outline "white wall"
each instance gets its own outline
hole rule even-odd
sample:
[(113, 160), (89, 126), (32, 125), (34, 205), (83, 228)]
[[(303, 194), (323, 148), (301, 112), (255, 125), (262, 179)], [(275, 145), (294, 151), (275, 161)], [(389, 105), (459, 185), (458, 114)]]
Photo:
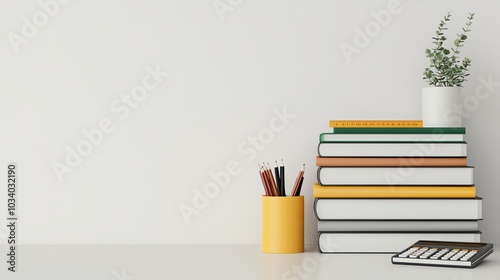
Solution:
[[(471, 75), (464, 88), (464, 98), (469, 97), (469, 115), (464, 119), (468, 132), (470, 163), (476, 166), (477, 193), (484, 198), (483, 241), (499, 242), (500, 233), (497, 177), (500, 137), (497, 128), (500, 85), (500, 40), (497, 35), (499, 1), (378, 1), (220, 0), (229, 9), (217, 11), (211, 1), (77, 1), (49, 6), (53, 17), (44, 18), (44, 11), (37, 0), (24, 1), (1, 1), (0, 6), (0, 93), (1, 156), (3, 165), (0, 180), (6, 182), (6, 163), (13, 160), (19, 164), (19, 242), (27, 244), (260, 244), (260, 197), (263, 192), (256, 164), (283, 158), (288, 168), (287, 179), (291, 183), (303, 162), (307, 167), (303, 192), (306, 197), (306, 243), (316, 243), (316, 223), (312, 210), (312, 187), (316, 174), (315, 159), (318, 134), (329, 131), (328, 119), (420, 119), (420, 91), (425, 84), (420, 75), (426, 65), (424, 50), (429, 47), (438, 21), (450, 10), (454, 10), (450, 38), (462, 26), (469, 10), (477, 13), (463, 53), (472, 59)], [(211, 173), (227, 178), (227, 185), (186, 222), (178, 209), (182, 205), (193, 207), (194, 191), (216, 182)], [(374, 23), (373, 14), (389, 8), (393, 13), (386, 25), (376, 30), (368, 43), (348, 57), (340, 49), (341, 44), (353, 45), (357, 28), (364, 29)], [(126, 116), (124, 100), (156, 68), (171, 75), (145, 81), (150, 89)], [(68, 149), (86, 148), (84, 131), (95, 131), (103, 121), (106, 132), (80, 162), (68, 155)], [(480, 79), (493, 80), (492, 93), (482, 101), (474, 97), (474, 91), (483, 85)], [(6, 187), (0, 193), (0, 221), (6, 221)], [(66, 166), (60, 182), (53, 168), (55, 163)], [(40, 26), (35, 32), (22, 19), (33, 21), (33, 15)], [(264, 141), (252, 146), (250, 138), (260, 136)], [(6, 228), (0, 226), (0, 237), (5, 242)], [(279, 114), (289, 114), (288, 118), (278, 119)]]

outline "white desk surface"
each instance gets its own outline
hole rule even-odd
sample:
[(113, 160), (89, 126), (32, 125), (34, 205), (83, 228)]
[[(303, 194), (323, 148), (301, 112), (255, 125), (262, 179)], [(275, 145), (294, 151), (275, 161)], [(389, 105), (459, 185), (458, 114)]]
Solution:
[(305, 253), (281, 255), (261, 253), (259, 245), (91, 245), (71, 246), (67, 245), (41, 246), (21, 245), (18, 250), (18, 272), (14, 273), (7, 271), (6, 256), (6, 245), (0, 247), (2, 263), (0, 267), (0, 279), (70, 280), (120, 280), (213, 279), (248, 280), (269, 279), (275, 280), (288, 279), (298, 280), (305, 279), (361, 279), (365, 280), (378, 279), (388, 280), (395, 279), (457, 280), (500, 279), (500, 252), (496, 251), (485, 259), (479, 266), (473, 269), (412, 266), (391, 264), (390, 254), (320, 254), (315, 246), (307, 246)]

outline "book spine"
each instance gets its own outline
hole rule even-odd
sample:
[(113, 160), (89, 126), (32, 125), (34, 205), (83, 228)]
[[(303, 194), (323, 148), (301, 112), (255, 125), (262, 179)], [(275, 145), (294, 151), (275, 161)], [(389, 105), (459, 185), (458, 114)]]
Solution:
[(313, 198), (474, 198), (476, 195), (476, 186), (363, 186), (359, 185), (353, 186), (321, 186), (318, 184), (314, 184), (313, 193)]
[[(439, 166), (433, 167), (416, 167), (412, 166), (412, 172), (408, 175), (403, 177), (397, 174), (400, 172), (398, 167), (378, 167), (374, 166), (354, 167), (348, 167), (344, 166), (338, 167), (327, 167), (321, 166), (317, 168), (317, 182), (322, 186), (355, 186), (360, 185), (369, 186), (413, 186), (417, 185), (428, 186), (470, 186), (474, 185), (474, 166), (456, 167)], [(437, 172), (444, 172), (454, 170), (462, 172), (456, 176), (436, 176)], [(346, 170), (352, 175), (348, 177), (339, 173)], [(368, 178), (376, 178), (374, 179), (366, 179)]]
[(339, 167), (346, 166), (344, 167), (382, 166), (386, 167), (393, 166), (444, 166), (467, 166), (467, 157), (437, 157), (433, 158), (427, 157), (412, 158), (406, 157), (326, 157), (316, 156), (316, 166), (333, 167)]
[[(434, 231), (424, 232), (355, 232), (351, 232), (323, 231), (318, 234), (319, 238), (318, 243), (320, 252), (331, 254), (343, 254), (386, 253), (396, 254), (408, 244), (409, 240), (444, 240), (460, 242), (480, 242), (482, 231), (463, 232), (459, 231), (453, 232), (438, 232)], [(371, 245), (383, 243), (385, 245), (371, 246)], [(372, 237), (376, 234), (377, 238)], [(349, 236), (348, 240), (345, 236)]]
[(442, 143), (426, 142), (415, 143), (401, 142), (388, 143), (378, 142), (373, 143), (369, 142), (364, 143), (352, 142), (321, 142), (318, 144), (317, 155), (323, 157), (372, 157), (376, 158), (387, 157), (402, 157), (409, 158), (432, 157), (467, 157), (467, 143), (465, 142)]
[(429, 127), (413, 128), (409, 127), (403, 128), (391, 128), (357, 127), (333, 127), (333, 133), (342, 134), (438, 134), (466, 134), (466, 130), (465, 127)]
[[(482, 198), (477, 196), (474, 198), (402, 198), (397, 199), (389, 198), (315, 198), (314, 209), (318, 221), (374, 221), (378, 220), (393, 221), (435, 221), (439, 220), (456, 221), (478, 221), (483, 219), (482, 210)], [(441, 203), (446, 201), (446, 207)], [(431, 209), (428, 205), (432, 205)]]
[(459, 231), (464, 232), (479, 231), (479, 220), (464, 220), (463, 221), (457, 220), (455, 221), (439, 220), (430, 221), (426, 220), (421, 221), (415, 220), (411, 221), (399, 220), (395, 221), (379, 220), (354, 221), (350, 220), (344, 221), (323, 221), (319, 220), (317, 224), (317, 228), (319, 232), (334, 231), (345, 231), (382, 232), (386, 231), (409, 232), (415, 231), (428, 232), (432, 231), (443, 232), (454, 232)]
[(423, 127), (423, 120), (329, 120), (329, 126), (333, 128), (338, 127), (379, 127), (383, 128), (392, 127)]
[(346, 134), (326, 132), (319, 135), (319, 142), (344, 143), (384, 143), (388, 144), (393, 143), (420, 143), (424, 142), (431, 143), (454, 143), (458, 142), (465, 143), (466, 141), (463, 134), (411, 134), (407, 133), (403, 134), (363, 134)]

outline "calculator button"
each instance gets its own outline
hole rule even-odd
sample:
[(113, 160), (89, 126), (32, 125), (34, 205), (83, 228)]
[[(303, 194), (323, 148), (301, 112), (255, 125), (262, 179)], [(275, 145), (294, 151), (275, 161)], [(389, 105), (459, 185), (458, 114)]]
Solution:
[(449, 252), (449, 249), (447, 248), (443, 248), (445, 249), (442, 249), (437, 253), (430, 258), (433, 259), (437, 259), (441, 257), (448, 252)]
[(442, 249), (437, 253), (430, 258), (433, 259), (437, 259), (441, 257), (448, 252), (449, 252), (449, 249), (447, 248), (443, 248), (445, 249)]
[(411, 248), (399, 255), (399, 257), (404, 258), (408, 257), (411, 254), (419, 249), (421, 247), (413, 247)]
[(462, 261), (466, 261), (470, 259), (472, 257), (477, 253), (477, 250), (472, 250), (460, 259)]
[(419, 247), (413, 247), (404, 252), (399, 255), (399, 257), (403, 257), (404, 258), (411, 254), (412, 253), (419, 249)]
[(459, 252), (459, 249), (453, 249), (453, 250), (449, 252), (444, 256), (443, 255), (442, 260), (447, 260), (449, 259)]
[(409, 256), (411, 258), (416, 258), (418, 257), (428, 250), (428, 247), (424, 247), (416, 251)]
[(442, 254), (447, 253), (451, 250), (449, 248), (445, 248), (441, 250), (440, 253), (442, 252), (444, 253)]
[(420, 256), (419, 258), (426, 259), (430, 257), (432, 255), (437, 251), (437, 248), (433, 248), (429, 250)]
[(463, 250), (459, 252), (450, 259), (450, 260), (455, 261), (463, 257), (467, 252), (467, 250)]

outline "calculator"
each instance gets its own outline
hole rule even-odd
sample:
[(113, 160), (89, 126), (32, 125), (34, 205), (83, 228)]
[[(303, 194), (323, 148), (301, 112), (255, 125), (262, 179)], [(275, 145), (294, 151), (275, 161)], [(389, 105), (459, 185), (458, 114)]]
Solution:
[(394, 255), (391, 259), (393, 264), (421, 265), (450, 267), (473, 268), (477, 266), (480, 262), (493, 252), (493, 243), (463, 242), (430, 241), (420, 240), (402, 251)]

